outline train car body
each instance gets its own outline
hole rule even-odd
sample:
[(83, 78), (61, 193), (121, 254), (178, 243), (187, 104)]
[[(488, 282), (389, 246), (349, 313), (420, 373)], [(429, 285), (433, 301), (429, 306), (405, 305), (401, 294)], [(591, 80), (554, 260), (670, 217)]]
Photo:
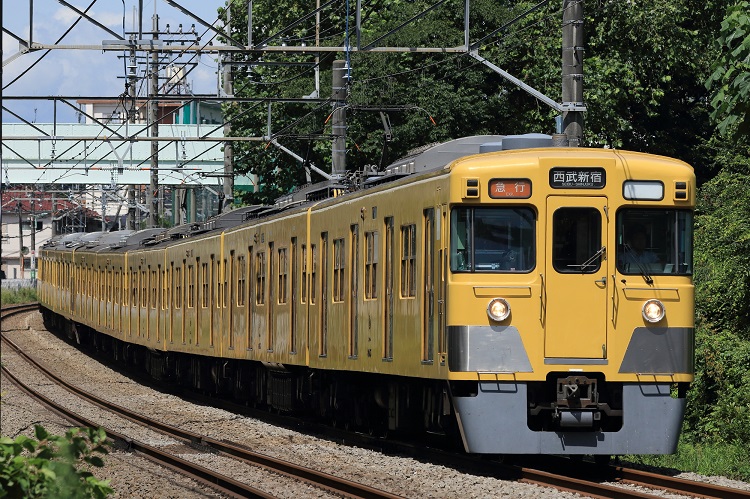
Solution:
[(467, 137), (425, 150), (353, 185), (331, 183), (299, 191), (273, 206), (246, 207), (194, 226), (104, 235), (66, 236), (49, 244), (41, 253), (40, 297), (47, 321), (73, 335), (95, 336), (94, 344), (114, 357), (143, 365), (154, 377), (174, 379), (197, 389), (220, 392), (283, 411), (297, 410), (362, 429), (456, 433), (467, 452), (494, 454), (655, 454), (675, 451), (685, 408), (685, 393), (693, 377), (692, 215), (695, 198), (695, 178), (691, 166), (670, 158), (613, 150), (540, 147), (506, 150), (510, 147), (547, 144), (545, 137)]

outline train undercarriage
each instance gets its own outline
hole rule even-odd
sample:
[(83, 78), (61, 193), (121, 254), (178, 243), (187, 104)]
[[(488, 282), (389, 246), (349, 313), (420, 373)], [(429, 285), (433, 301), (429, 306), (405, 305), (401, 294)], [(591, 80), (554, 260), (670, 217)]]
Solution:
[(244, 360), (226, 359), (173, 352), (163, 352), (124, 342), (79, 323), (73, 323), (49, 310), (43, 309), (45, 324), (48, 329), (127, 368), (136, 368), (158, 382), (174, 385), (209, 396), (214, 396), (259, 409), (316, 419), (334, 426), (381, 436), (397, 433), (416, 435), (445, 436), (448, 442), (460, 443), (453, 416), (447, 384), (439, 380), (427, 380), (363, 373), (316, 370), (301, 366), (289, 366)]

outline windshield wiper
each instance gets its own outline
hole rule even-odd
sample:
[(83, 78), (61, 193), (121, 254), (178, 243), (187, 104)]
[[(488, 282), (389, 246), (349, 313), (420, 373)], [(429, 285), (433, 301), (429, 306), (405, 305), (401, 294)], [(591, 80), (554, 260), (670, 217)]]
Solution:
[(624, 246), (625, 253), (627, 258), (632, 261), (633, 264), (635, 264), (640, 274), (646, 283), (649, 285), (653, 284), (653, 280), (643, 264), (639, 260), (629, 244), (625, 243)]
[(597, 250), (594, 254), (581, 264), (568, 265), (568, 267), (578, 267), (583, 272), (588, 267), (596, 265), (597, 260), (600, 256), (604, 255), (606, 251), (606, 247), (602, 246), (599, 250)]

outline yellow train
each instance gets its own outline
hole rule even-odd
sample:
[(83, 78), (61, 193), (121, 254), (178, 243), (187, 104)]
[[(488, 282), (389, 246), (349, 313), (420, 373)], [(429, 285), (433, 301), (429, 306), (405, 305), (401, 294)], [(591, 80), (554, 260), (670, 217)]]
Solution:
[(41, 250), (39, 294), (46, 323), (119, 359), (142, 367), (153, 376), (281, 411), (296, 411), (363, 430), (443, 433), (461, 438), (466, 452), (496, 454), (655, 454), (675, 451), (685, 407), (685, 395), (693, 376), (694, 327), (692, 269), (692, 240), (695, 179), (692, 168), (683, 162), (659, 156), (615, 150), (546, 147), (552, 140), (545, 136), (475, 136), (436, 145), (388, 167), (385, 171), (306, 187), (270, 206), (252, 206), (232, 211), (201, 224), (143, 231), (64, 235)]

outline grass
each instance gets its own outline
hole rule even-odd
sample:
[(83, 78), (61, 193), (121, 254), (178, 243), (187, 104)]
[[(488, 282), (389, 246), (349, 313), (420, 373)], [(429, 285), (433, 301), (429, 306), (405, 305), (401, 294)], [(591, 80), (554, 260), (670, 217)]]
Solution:
[(26, 303), (37, 301), (37, 297), (36, 290), (32, 288), (22, 288), (17, 291), (3, 289), (0, 293), (0, 302), (2, 305)]
[(747, 448), (738, 444), (712, 443), (690, 443), (681, 441), (678, 445), (677, 453), (672, 455), (623, 456), (622, 460), (630, 463), (676, 470), (683, 472), (694, 472), (699, 474), (720, 476), (750, 482), (750, 461), (747, 457)]

